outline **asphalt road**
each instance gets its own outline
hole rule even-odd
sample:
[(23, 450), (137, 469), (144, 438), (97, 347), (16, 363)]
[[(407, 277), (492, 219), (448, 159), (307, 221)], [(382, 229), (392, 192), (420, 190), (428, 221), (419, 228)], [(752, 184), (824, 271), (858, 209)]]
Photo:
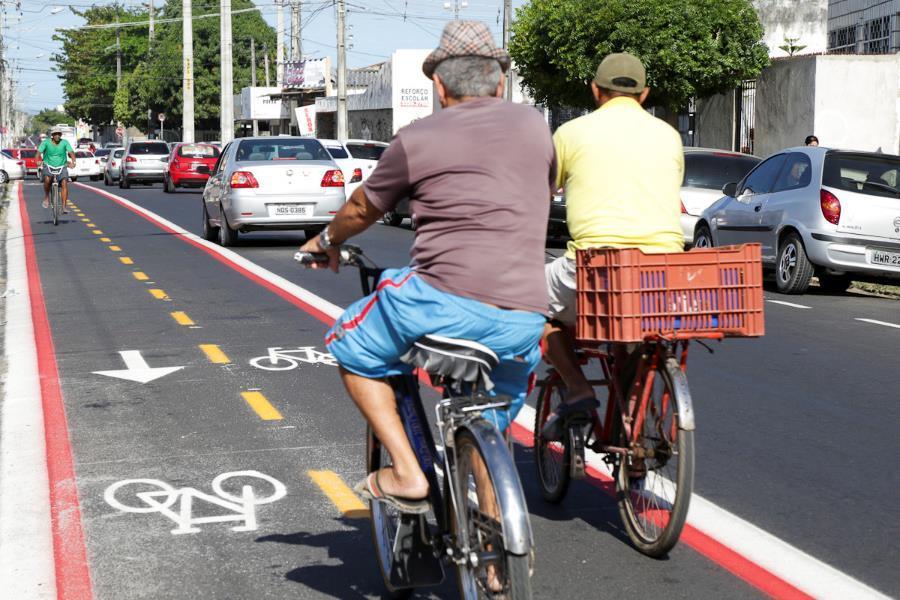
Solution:
[[(340, 386), (335, 367), (321, 353), (327, 324), (220, 259), (85, 186), (72, 186), (77, 209), (54, 228), (40, 206), (39, 188), (27, 183), (25, 194), (62, 383), (94, 592), (96, 598), (371, 598), (382, 594), (364, 511), (348, 488), (363, 476), (363, 423)], [(691, 356), (690, 380), (698, 422), (696, 492), (711, 502), (839, 570), (887, 594), (899, 596), (900, 478), (890, 467), (900, 448), (897, 431), (900, 378), (896, 350), (900, 336), (900, 322), (900, 303), (856, 294), (783, 297), (769, 291), (767, 305), (765, 338), (718, 343), (712, 356), (696, 345)], [(680, 598), (758, 597), (762, 592), (707, 555), (681, 543), (666, 560), (652, 560), (633, 551), (621, 529), (614, 501), (588, 482), (575, 485), (560, 507), (544, 504), (535, 486), (531, 451), (521, 446), (516, 452), (537, 543), (535, 597), (662, 596)], [(303, 233), (242, 234), (237, 254), (341, 307), (360, 296), (356, 273), (303, 272), (291, 259)], [(200, 234), (200, 193), (185, 191), (170, 195), (155, 188), (107, 189), (194, 233)], [(414, 232), (379, 224), (356, 240), (381, 267), (406, 264)], [(181, 369), (144, 384), (96, 374), (124, 368), (127, 360)], [(296, 349), (297, 368), (277, 372), (250, 363), (273, 348)], [(234, 509), (247, 484), (258, 502), (249, 516)], [(446, 584), (429, 592), (440, 598), (454, 594), (451, 573)], [(218, 495), (212, 480), (225, 474)]]

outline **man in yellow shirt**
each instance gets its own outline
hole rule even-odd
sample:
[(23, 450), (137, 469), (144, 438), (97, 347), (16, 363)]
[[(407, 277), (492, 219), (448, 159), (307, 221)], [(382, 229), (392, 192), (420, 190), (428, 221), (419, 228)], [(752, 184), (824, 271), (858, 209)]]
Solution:
[(565, 188), (568, 228), (572, 238), (565, 255), (548, 264), (546, 270), (550, 299), (551, 322), (545, 328), (546, 354), (566, 384), (567, 394), (564, 402), (542, 430), (546, 439), (560, 439), (562, 432), (562, 417), (598, 406), (593, 388), (587, 381), (574, 356), (572, 339), (565, 328), (574, 325), (576, 315), (575, 250), (593, 247), (637, 247), (647, 253), (683, 251), (683, 236), (680, 225), (680, 191), (684, 168), (682, 141), (677, 131), (641, 108), (650, 91), (646, 86), (646, 73), (641, 61), (630, 53), (608, 55), (598, 67), (591, 89), (598, 110), (562, 125), (554, 135), (558, 166), (557, 185)]

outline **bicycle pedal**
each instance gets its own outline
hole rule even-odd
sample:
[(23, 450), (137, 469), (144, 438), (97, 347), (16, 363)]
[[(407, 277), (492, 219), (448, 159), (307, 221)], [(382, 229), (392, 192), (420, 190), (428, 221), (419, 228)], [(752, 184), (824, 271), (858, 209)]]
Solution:
[(570, 444), (570, 477), (573, 479), (583, 479), (585, 476), (585, 448), (583, 430), (577, 427), (569, 428)]

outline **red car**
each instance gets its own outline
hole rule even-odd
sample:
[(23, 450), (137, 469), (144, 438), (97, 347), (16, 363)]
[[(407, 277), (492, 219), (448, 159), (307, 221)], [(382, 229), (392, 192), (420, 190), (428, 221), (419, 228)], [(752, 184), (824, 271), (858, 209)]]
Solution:
[(26, 178), (29, 174), (33, 174), (37, 177), (38, 170), (37, 167), (37, 150), (33, 148), (17, 148), (3, 150), (15, 158), (23, 161), (24, 163), (25, 174)]
[(204, 187), (220, 155), (220, 151), (215, 145), (204, 143), (179, 143), (172, 150), (165, 168), (164, 177), (164, 192), (171, 193), (179, 187)]

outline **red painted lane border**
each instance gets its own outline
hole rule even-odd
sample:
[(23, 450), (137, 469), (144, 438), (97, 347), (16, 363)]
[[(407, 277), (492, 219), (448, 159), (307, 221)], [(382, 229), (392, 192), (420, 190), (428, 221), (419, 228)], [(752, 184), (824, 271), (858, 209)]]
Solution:
[(37, 356), (44, 421), (52, 528), (57, 598), (67, 600), (90, 600), (93, 596), (80, 510), (80, 506), (66, 415), (59, 379), (54, 344), (45, 305), (31, 227), (24, 197), (23, 185), (19, 185), (19, 197), (30, 301)]
[[(686, 523), (680, 540), (699, 553), (772, 598), (790, 600), (807, 600), (813, 598), (791, 584), (690, 525)], [(320, 310), (296, 297), (200, 243), (124, 203), (108, 192), (88, 186), (82, 186), (110, 199), (167, 232), (175, 235), (183, 241), (202, 250), (223, 264), (233, 269), (329, 326), (333, 325), (334, 319)], [(589, 466), (587, 482), (610, 495), (614, 495), (610, 477)], [(513, 422), (511, 426), (512, 436), (526, 447), (533, 447), (533, 433), (522, 425)], [(428, 385), (427, 377), (419, 377)]]

